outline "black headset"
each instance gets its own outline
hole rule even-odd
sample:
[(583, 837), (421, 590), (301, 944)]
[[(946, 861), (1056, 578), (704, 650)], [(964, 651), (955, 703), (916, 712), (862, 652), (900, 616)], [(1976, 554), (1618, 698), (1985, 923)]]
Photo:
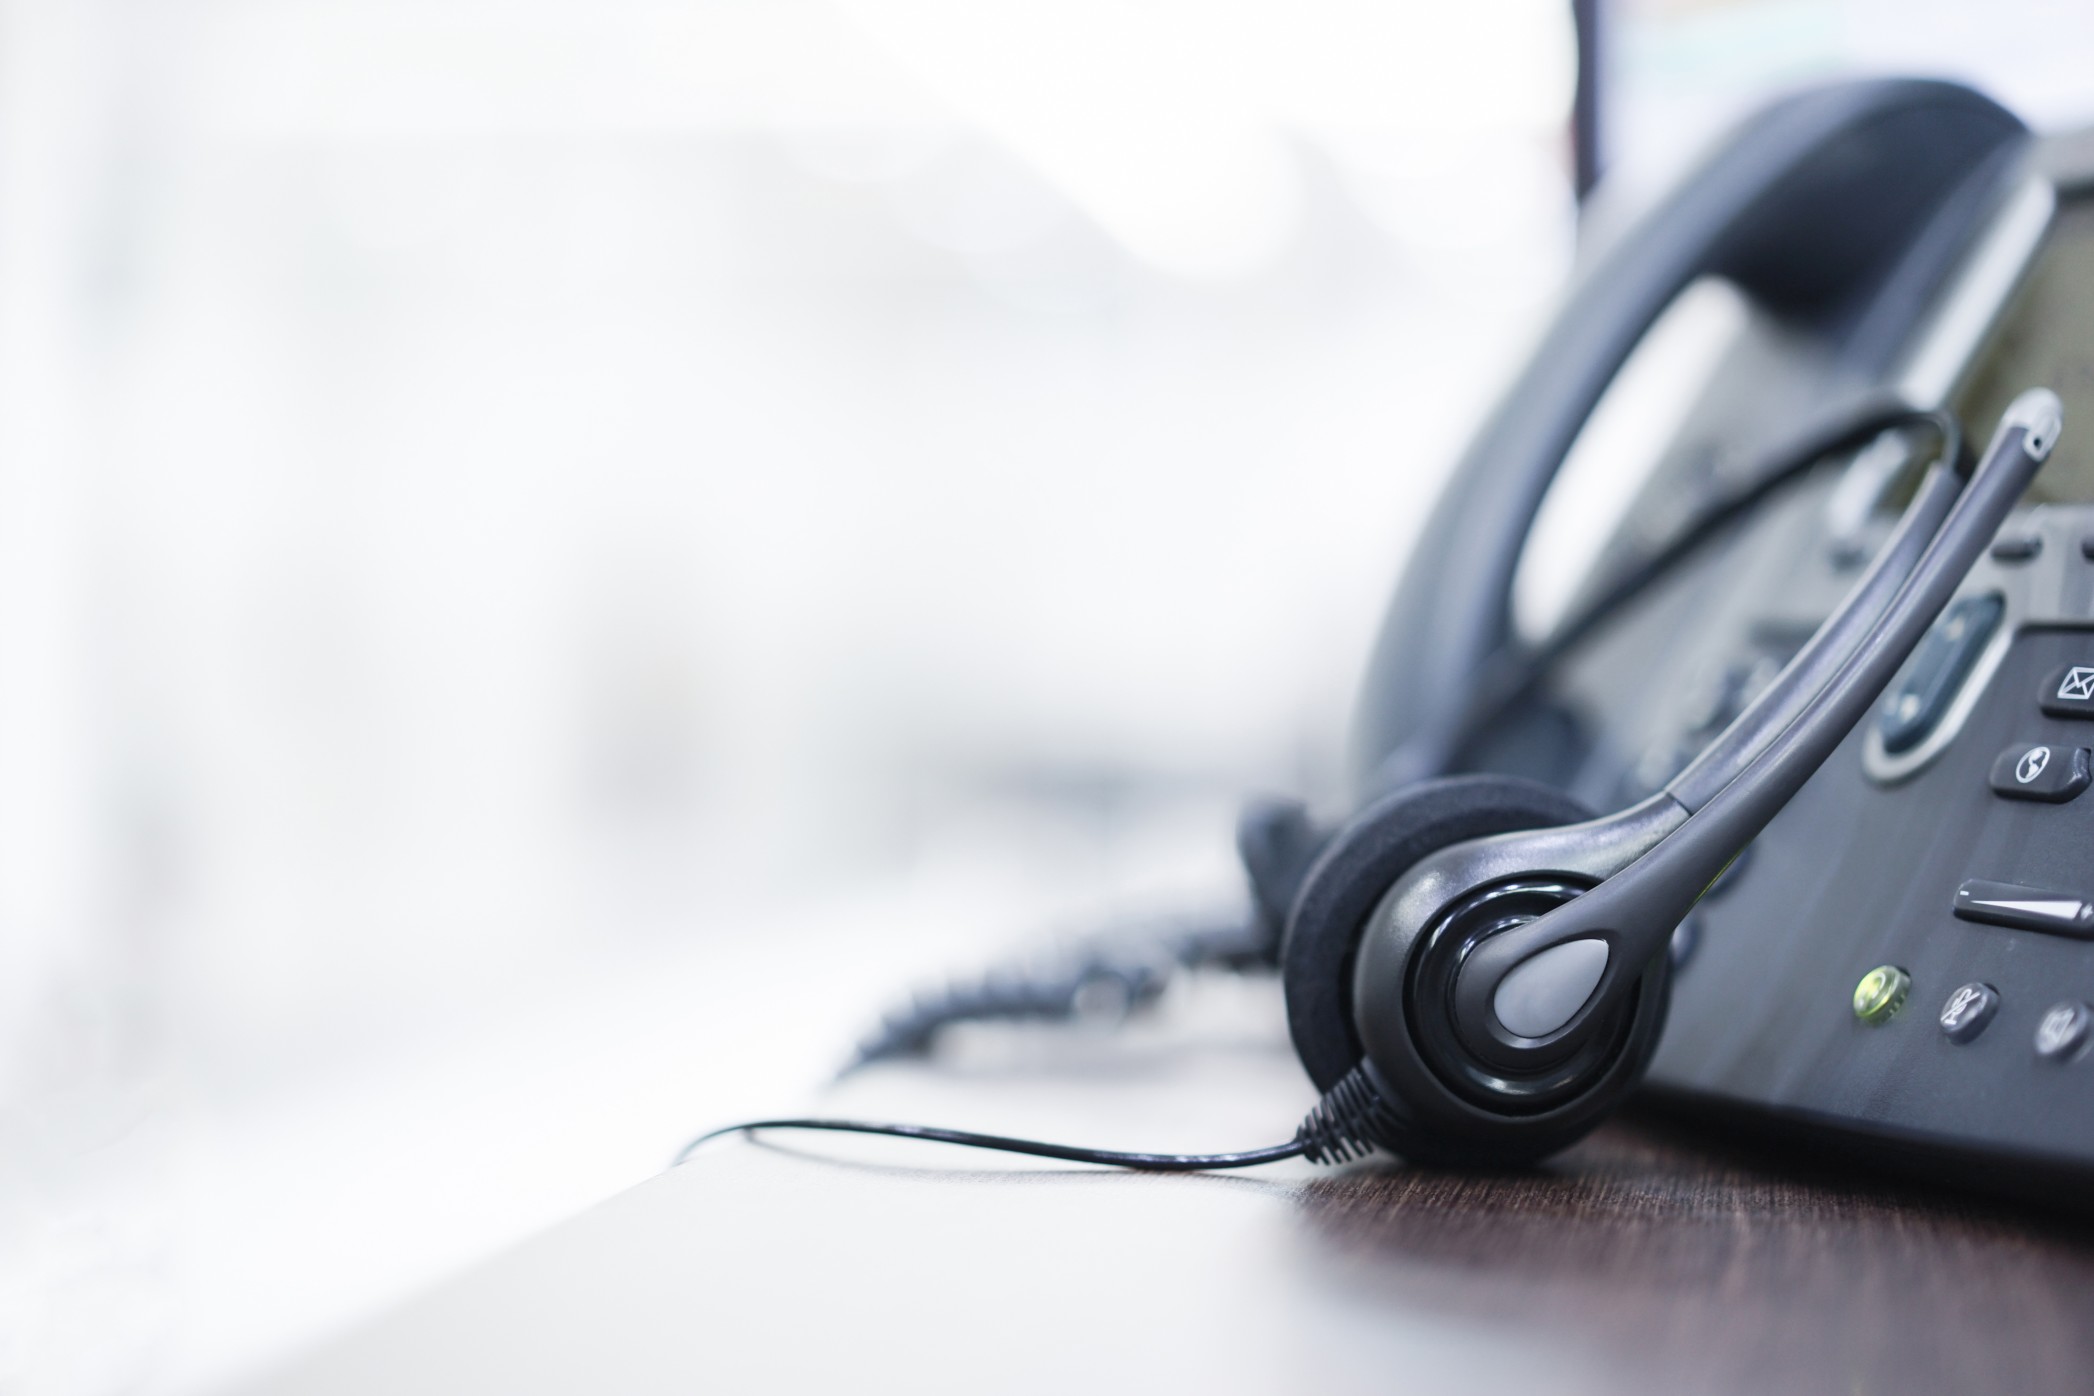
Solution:
[[(1577, 427), (1656, 314), (1696, 275), (1722, 273), (1789, 308), (1841, 304), (1922, 209), (1993, 177), (2023, 136), (2019, 122), (1976, 94), (1939, 83), (1880, 81), (1809, 93), (1775, 107), (1582, 284), (1444, 499), (1373, 663), (1363, 739), (1381, 783), (1396, 785), (1325, 836), (1289, 812), (1245, 825), (1240, 841), (1283, 985), (1291, 1040), (1321, 1099), (1287, 1144), (1227, 1155), (1148, 1154), (1080, 1148), (928, 1127), (817, 1119), (756, 1120), (703, 1134), (684, 1149), (733, 1131), (789, 1127), (879, 1133), (1160, 1171), (1236, 1167), (1294, 1156), (1339, 1163), (1379, 1148), (1416, 1161), (1460, 1165), (1523, 1164), (1562, 1149), (1599, 1124), (1643, 1078), (1666, 1019), (1672, 936), (1702, 895), (1819, 768), (1891, 680), (2049, 456), (2063, 425), (2059, 399), (2039, 388), (2017, 397), (1974, 464), (1951, 415), (1877, 400), (1805, 433), (1749, 477), (1758, 483), (1713, 510), (1512, 666), (1492, 665), (1516, 548)], [(1844, 601), (1758, 698), (1661, 791), (1600, 818), (1559, 789), (1496, 774), (1405, 779), (1438, 769), (1557, 656), (1775, 488), (1886, 431), (1928, 428), (1938, 451), (1891, 536)], [(1489, 554), (1490, 566), (1449, 569), (1436, 553), (1469, 545)], [(1459, 694), (1431, 692), (1431, 674), (1473, 676)]]

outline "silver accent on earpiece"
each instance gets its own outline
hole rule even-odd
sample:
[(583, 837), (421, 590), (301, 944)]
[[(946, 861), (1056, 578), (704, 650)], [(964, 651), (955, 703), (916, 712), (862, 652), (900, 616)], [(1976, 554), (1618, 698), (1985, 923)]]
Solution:
[(1510, 1033), (1520, 1038), (1541, 1039), (1561, 1028), (1577, 1014), (1600, 981), (1610, 954), (1607, 943), (1597, 937), (1569, 941), (1540, 951), (1502, 976), (1491, 1001), (1497, 1021)]
[(2056, 393), (2046, 388), (2031, 388), (2018, 395), (2009, 406), (2001, 421), (2002, 428), (2020, 426), (2026, 433), (2024, 448), (2030, 457), (2040, 462), (2046, 460), (2061, 434), (2063, 422), (2062, 404)]

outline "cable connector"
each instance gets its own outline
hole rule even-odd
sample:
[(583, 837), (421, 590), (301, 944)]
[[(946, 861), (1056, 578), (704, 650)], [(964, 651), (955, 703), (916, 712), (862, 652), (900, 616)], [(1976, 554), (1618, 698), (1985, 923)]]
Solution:
[(1347, 1163), (1388, 1147), (1397, 1132), (1397, 1122), (1371, 1066), (1364, 1058), (1325, 1095), (1304, 1119), (1295, 1136), (1303, 1157), (1313, 1164), (1331, 1166)]

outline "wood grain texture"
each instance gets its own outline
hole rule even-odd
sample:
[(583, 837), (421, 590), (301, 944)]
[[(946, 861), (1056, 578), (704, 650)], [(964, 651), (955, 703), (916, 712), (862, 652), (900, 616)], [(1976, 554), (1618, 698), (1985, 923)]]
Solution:
[(1805, 1164), (1794, 1156), (1749, 1153), (1657, 1121), (1615, 1122), (1540, 1173), (1490, 1177), (1396, 1170), (1311, 1182), (1302, 1189), (1303, 1214), (1321, 1242), (1408, 1302), (1462, 1314), (1517, 1312), (1570, 1345), (1598, 1344), (1631, 1384), (1656, 1389), (1886, 1391), (2084, 1391), (2094, 1387), (2094, 1245), (2086, 1226), (1902, 1182)]

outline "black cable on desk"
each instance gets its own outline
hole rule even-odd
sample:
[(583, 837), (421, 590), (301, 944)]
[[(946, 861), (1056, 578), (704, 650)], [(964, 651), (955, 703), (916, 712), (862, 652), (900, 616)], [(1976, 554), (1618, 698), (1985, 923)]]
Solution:
[(1233, 1169), (1274, 1162), (1302, 1155), (1308, 1146), (1299, 1139), (1275, 1146), (1236, 1153), (1201, 1154), (1166, 1154), (1096, 1149), (926, 1126), (811, 1118), (788, 1118), (740, 1123), (709, 1131), (696, 1137), (678, 1153), (671, 1167), (681, 1165), (703, 1144), (726, 1135), (771, 1130), (806, 1130), (889, 1136), (1142, 1171), (1179, 1172)]
[(711, 1130), (695, 1138), (678, 1153), (670, 1166), (677, 1167), (706, 1142), (729, 1134), (790, 1129), (887, 1136), (1151, 1172), (1187, 1172), (1243, 1168), (1300, 1157), (1318, 1165), (1341, 1165), (1371, 1154), (1394, 1127), (1381, 1091), (1373, 1082), (1373, 1068), (1363, 1061), (1320, 1098), (1287, 1143), (1248, 1151), (1208, 1154), (1149, 1153), (1090, 1148), (928, 1126), (810, 1118), (786, 1118), (745, 1122)]

